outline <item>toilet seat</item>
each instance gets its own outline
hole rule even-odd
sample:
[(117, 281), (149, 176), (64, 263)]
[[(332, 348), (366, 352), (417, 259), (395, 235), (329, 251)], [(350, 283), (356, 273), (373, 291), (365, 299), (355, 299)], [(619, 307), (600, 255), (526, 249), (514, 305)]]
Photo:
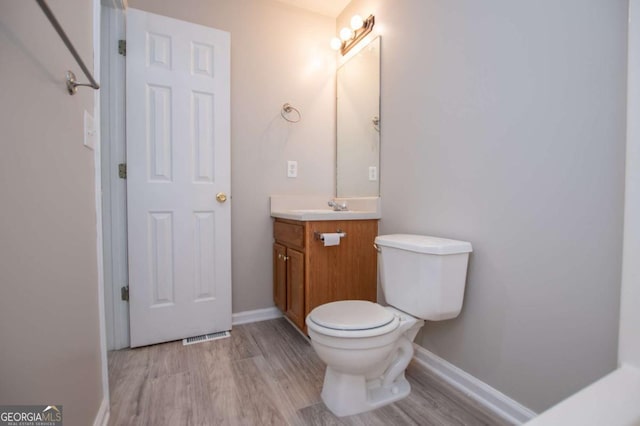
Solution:
[(343, 337), (371, 337), (386, 334), (396, 329), (400, 322), (398, 317), (391, 311), (376, 303), (359, 300), (349, 300), (328, 303), (317, 307), (308, 315), (307, 325), (315, 331), (328, 336)]

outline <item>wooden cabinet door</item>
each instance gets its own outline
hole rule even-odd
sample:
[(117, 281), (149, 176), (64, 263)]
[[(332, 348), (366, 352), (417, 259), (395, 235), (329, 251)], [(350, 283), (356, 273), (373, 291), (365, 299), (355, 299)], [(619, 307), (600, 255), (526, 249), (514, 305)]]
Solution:
[[(308, 222), (307, 237), (309, 242), (306, 252), (308, 260), (306, 273), (309, 279), (308, 290), (306, 297), (306, 310), (310, 311), (320, 305), (339, 300), (367, 300), (375, 302), (377, 294), (377, 253), (373, 246), (377, 232), (377, 220), (355, 220), (353, 221), (320, 221)], [(315, 233), (335, 232), (339, 229), (346, 234), (338, 246), (325, 247), (322, 241), (314, 237)]]
[(277, 308), (281, 310), (284, 313), (287, 309), (287, 299), (286, 282), (287, 278), (286, 255), (286, 248), (282, 245), (274, 242), (273, 249), (273, 292), (274, 302)]
[(304, 330), (305, 313), (304, 298), (304, 254), (298, 251), (291, 249), (287, 249), (287, 259), (286, 263), (287, 267), (287, 316), (302, 330)]

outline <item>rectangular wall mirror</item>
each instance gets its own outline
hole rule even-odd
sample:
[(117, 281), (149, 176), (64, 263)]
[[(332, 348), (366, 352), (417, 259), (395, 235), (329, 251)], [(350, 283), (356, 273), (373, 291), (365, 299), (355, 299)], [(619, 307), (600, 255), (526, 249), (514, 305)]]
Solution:
[(376, 37), (337, 70), (337, 109), (336, 161), (337, 183), (336, 196), (341, 197), (358, 197), (379, 196), (380, 156), (380, 37)]

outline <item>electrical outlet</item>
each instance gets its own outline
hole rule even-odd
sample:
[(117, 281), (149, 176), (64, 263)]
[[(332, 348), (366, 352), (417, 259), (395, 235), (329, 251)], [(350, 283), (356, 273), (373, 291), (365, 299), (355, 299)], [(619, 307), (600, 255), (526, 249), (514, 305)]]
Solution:
[(378, 177), (377, 176), (377, 167), (375, 166), (370, 166), (369, 169), (369, 181), (377, 181)]
[(293, 161), (291, 160), (287, 162), (287, 177), (290, 178), (295, 178), (297, 177), (298, 169), (298, 165), (297, 161)]

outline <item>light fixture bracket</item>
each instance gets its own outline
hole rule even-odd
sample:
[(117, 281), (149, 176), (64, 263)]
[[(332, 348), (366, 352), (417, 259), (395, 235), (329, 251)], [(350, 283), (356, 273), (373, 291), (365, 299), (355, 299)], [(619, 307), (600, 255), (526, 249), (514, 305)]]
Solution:
[(363, 26), (359, 29), (355, 30), (354, 36), (350, 39), (346, 41), (343, 41), (341, 46), (340, 51), (343, 56), (347, 54), (352, 48), (371, 32), (375, 24), (375, 19), (374, 15), (371, 15), (363, 21)]

